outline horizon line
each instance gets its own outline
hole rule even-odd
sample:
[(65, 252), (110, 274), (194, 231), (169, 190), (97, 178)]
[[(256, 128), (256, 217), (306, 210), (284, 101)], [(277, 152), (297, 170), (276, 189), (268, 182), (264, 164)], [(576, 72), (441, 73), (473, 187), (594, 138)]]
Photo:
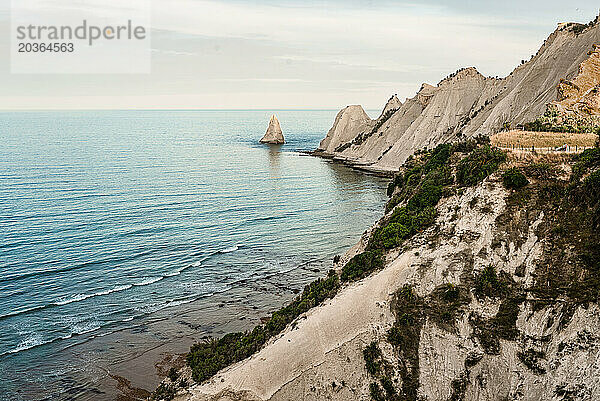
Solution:
[[(113, 108), (83, 108), (77, 109), (75, 108), (71, 109), (67, 108), (63, 109), (44, 109), (40, 108), (24, 109), (0, 109), (0, 112), (49, 112), (72, 111), (323, 111), (340, 110), (347, 106), (343, 106), (340, 108), (331, 107), (325, 108)], [(366, 110), (379, 110), (379, 108), (363, 108)]]

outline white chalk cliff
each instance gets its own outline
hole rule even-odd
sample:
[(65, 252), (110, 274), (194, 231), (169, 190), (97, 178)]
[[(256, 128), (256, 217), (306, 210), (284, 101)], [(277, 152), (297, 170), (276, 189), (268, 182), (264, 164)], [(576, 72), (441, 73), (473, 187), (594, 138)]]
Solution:
[(260, 143), (273, 144), (284, 144), (285, 140), (278, 120), (275, 115), (272, 115), (270, 119), (268, 127), (265, 134), (260, 141)]
[[(351, 106), (340, 111), (332, 127), (317, 149), (317, 153), (328, 156), (375, 171), (395, 171), (415, 150), (478, 135), (490, 135), (500, 130), (506, 121), (515, 125), (531, 121), (545, 112), (547, 104), (561, 100), (561, 96), (569, 91), (579, 93), (581, 103), (589, 109), (596, 109), (598, 102), (598, 55), (594, 45), (600, 42), (600, 24), (596, 23), (580, 32), (574, 29), (574, 25), (562, 24), (549, 36), (540, 49), (531, 59), (518, 66), (510, 75), (504, 78), (485, 77), (472, 67), (462, 69), (442, 80), (435, 86), (424, 84), (415, 96), (403, 102), (394, 101), (394, 106), (387, 105), (378, 120), (369, 119), (360, 106)], [(387, 111), (397, 106), (397, 110), (390, 115)]]
[[(524, 400), (533, 401), (558, 400), (600, 400), (600, 309), (596, 302), (573, 302), (561, 297), (542, 298), (536, 294), (555, 291), (554, 285), (564, 289), (577, 284), (577, 273), (552, 241), (553, 219), (549, 210), (533, 201), (528, 204), (516, 203), (502, 184), (501, 173), (496, 173), (478, 185), (443, 200), (437, 207), (439, 211), (434, 225), (416, 235), (401, 247), (388, 253), (384, 269), (360, 281), (348, 285), (333, 298), (308, 311), (251, 357), (222, 370), (210, 380), (181, 391), (175, 400), (216, 401), (371, 400), (370, 385), (374, 380), (365, 367), (364, 349), (371, 343), (378, 343), (388, 364), (398, 365), (392, 376), (395, 389), (412, 388), (416, 393), (409, 397), (384, 399), (444, 401), (451, 400), (483, 401)], [(487, 266), (494, 266), (520, 290), (506, 298), (479, 298), (468, 294), (453, 323), (444, 316), (445, 308), (437, 306), (435, 299), (448, 284), (472, 289), (474, 278)], [(429, 300), (423, 307), (427, 316), (414, 334), (413, 360), (398, 356), (398, 351), (388, 343), (388, 335), (402, 310), (395, 310), (395, 295), (406, 285), (412, 286), (418, 297)], [(365, 250), (371, 230), (368, 230), (358, 243), (343, 256), (338, 266), (342, 266), (353, 256)], [(547, 269), (552, 264), (573, 283), (558, 277), (554, 283)], [(417, 372), (413, 382), (409, 381), (412, 376), (406, 372)]]

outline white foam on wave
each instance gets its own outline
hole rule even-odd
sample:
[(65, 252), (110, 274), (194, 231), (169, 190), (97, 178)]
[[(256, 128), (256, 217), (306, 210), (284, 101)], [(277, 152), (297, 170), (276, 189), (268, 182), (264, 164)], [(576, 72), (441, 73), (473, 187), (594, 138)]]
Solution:
[(184, 268), (180, 268), (173, 272), (166, 274), (165, 277), (171, 277), (176, 276), (180, 274), (185, 270), (186, 270), (186, 267), (182, 267)]
[(144, 286), (152, 284), (157, 282), (160, 281), (165, 278), (165, 276), (161, 276), (159, 277), (146, 277), (142, 279), (143, 280), (139, 282), (134, 284), (134, 286)]
[(123, 291), (132, 288), (133, 286), (131, 283), (126, 285), (118, 286), (113, 288), (109, 290), (100, 291), (95, 293), (89, 294), (78, 294), (69, 298), (54, 302), (54, 304), (60, 306), (69, 304), (74, 302), (78, 302), (87, 299), (98, 296), (102, 296), (117, 292)]
[(183, 267), (180, 268), (170, 273), (165, 274), (165, 277), (173, 277), (179, 275), (190, 267), (198, 267), (202, 266), (202, 261), (196, 261), (187, 266)]
[(218, 252), (223, 254), (226, 253), (230, 253), (238, 250), (239, 248), (239, 246), (238, 245), (234, 245), (234, 246), (226, 248)]
[(171, 307), (178, 306), (189, 303), (193, 302), (195, 299), (191, 298), (193, 299), (174, 300), (168, 302), (163, 306), (158, 310), (160, 310)]
[(38, 334), (33, 334), (20, 342), (17, 347), (3, 354), (11, 354), (16, 353), (36, 347), (53, 341), (54, 340), (45, 340)]
[(97, 330), (101, 328), (101, 325), (98, 324), (94, 322), (93, 322), (81, 325), (76, 325), (73, 329), (72, 331), (73, 335), (81, 335), (89, 333)]

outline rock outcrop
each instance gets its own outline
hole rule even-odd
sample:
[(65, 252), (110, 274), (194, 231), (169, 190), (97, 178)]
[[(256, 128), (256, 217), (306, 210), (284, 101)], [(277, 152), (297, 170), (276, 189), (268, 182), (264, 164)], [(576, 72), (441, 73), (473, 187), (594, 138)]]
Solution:
[(499, 131), (506, 122), (516, 125), (532, 121), (544, 113), (547, 105), (574, 91), (578, 93), (576, 103), (578, 108), (596, 110), (598, 102), (598, 56), (593, 44), (600, 43), (600, 25), (597, 20), (588, 25), (561, 24), (548, 38), (540, 49), (533, 57), (516, 68), (509, 76), (500, 79), (482, 76), (474, 67), (462, 69), (444, 79), (435, 86), (424, 84), (414, 98), (407, 100), (382, 122), (370, 122), (366, 119), (346, 130), (338, 124), (338, 118), (317, 150), (322, 153), (372, 171), (394, 171), (417, 149), (479, 135), (490, 135)]
[(393, 95), (387, 102), (383, 109), (381, 114), (378, 118), (377, 120), (379, 121), (383, 119), (387, 119), (390, 116), (402, 106), (402, 102), (398, 99), (397, 95)]
[(265, 134), (261, 140), (260, 139), (260, 143), (269, 144), (284, 144), (285, 140), (278, 120), (275, 115), (272, 115), (270, 119), (268, 127)]
[(323, 140), (319, 144), (318, 150), (327, 153), (332, 153), (342, 151), (338, 148), (355, 138), (359, 134), (365, 132), (371, 128), (374, 123), (364, 110), (360, 105), (352, 105), (344, 108), (337, 114), (333, 125)]
[(595, 45), (593, 50), (590, 54), (588, 59), (581, 63), (578, 73), (573, 79), (561, 81), (558, 88), (559, 94), (559, 100), (553, 103), (557, 106), (559, 112), (572, 112), (584, 115), (600, 115), (600, 45)]

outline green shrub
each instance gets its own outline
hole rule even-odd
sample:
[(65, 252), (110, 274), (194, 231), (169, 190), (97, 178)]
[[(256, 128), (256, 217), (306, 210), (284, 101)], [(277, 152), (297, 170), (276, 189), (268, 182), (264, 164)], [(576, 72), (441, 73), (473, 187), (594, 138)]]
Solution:
[(573, 169), (573, 179), (578, 180), (590, 169), (600, 167), (600, 148), (595, 148), (591, 149), (588, 149), (576, 156), (576, 163)]
[(547, 180), (551, 178), (555, 178), (559, 172), (557, 168), (547, 163), (532, 163), (523, 167), (523, 170), (526, 175), (534, 178)]
[(452, 153), (452, 144), (441, 144), (436, 147), (433, 151), (429, 159), (426, 163), (424, 167), (424, 172), (426, 173), (430, 171), (438, 169), (446, 165)]
[(451, 283), (449, 283), (444, 286), (443, 291), (443, 298), (446, 302), (451, 303), (457, 301), (459, 298), (460, 293), (459, 288), (455, 285)]
[(397, 208), (392, 214), (386, 224), (383, 225), (375, 230), (371, 237), (368, 245), (368, 249), (390, 249), (401, 245), (403, 241), (432, 224), (435, 220), (437, 213), (434, 207), (430, 206), (420, 210), (414, 211), (407, 207)]
[(178, 378), (178, 374), (177, 370), (173, 367), (171, 367), (168, 372), (167, 377), (174, 383)]
[(376, 234), (377, 239), (385, 249), (390, 249), (395, 247), (401, 244), (403, 239), (407, 237), (410, 233), (409, 228), (399, 223), (390, 223), (382, 228), (379, 232), (378, 230)]
[(161, 401), (168, 401), (172, 400), (175, 396), (176, 392), (176, 388), (173, 384), (169, 384), (161, 383), (154, 392), (151, 397), (152, 400)]
[(385, 398), (380, 387), (377, 383), (373, 382), (371, 382), (369, 387), (370, 393), (372, 400), (377, 401), (385, 401)]
[(403, 174), (400, 172), (395, 175), (394, 179), (390, 181), (390, 182), (387, 189), (387, 193), (388, 197), (392, 196), (396, 188), (402, 188), (404, 184), (404, 178)]
[(519, 189), (529, 184), (529, 182), (523, 173), (517, 168), (512, 167), (504, 173), (502, 177), (505, 188), (510, 189)]
[(380, 374), (382, 367), (382, 354), (376, 342), (371, 342), (363, 351), (363, 356), (365, 361), (366, 369), (368, 373), (374, 376), (378, 376)]
[(342, 269), (340, 277), (343, 282), (358, 280), (363, 278), (373, 272), (382, 268), (384, 264), (384, 258), (383, 253), (379, 250), (369, 250), (354, 256)]
[(436, 185), (434, 181), (429, 180), (425, 180), (422, 185), (419, 189), (409, 201), (408, 204), (409, 209), (416, 211), (423, 209), (430, 206), (435, 206), (439, 201), (442, 197), (442, 185)]
[(505, 287), (501, 282), (498, 277), (495, 267), (491, 265), (488, 265), (476, 276), (475, 281), (475, 285), (474, 290), (475, 294), (479, 297), (498, 297), (504, 293)]
[(500, 164), (506, 160), (506, 154), (497, 148), (493, 148), (488, 145), (486, 145), (476, 149), (459, 162), (457, 169), (457, 182), (464, 186), (473, 186), (484, 180), (486, 178), (491, 174), (496, 171)]

